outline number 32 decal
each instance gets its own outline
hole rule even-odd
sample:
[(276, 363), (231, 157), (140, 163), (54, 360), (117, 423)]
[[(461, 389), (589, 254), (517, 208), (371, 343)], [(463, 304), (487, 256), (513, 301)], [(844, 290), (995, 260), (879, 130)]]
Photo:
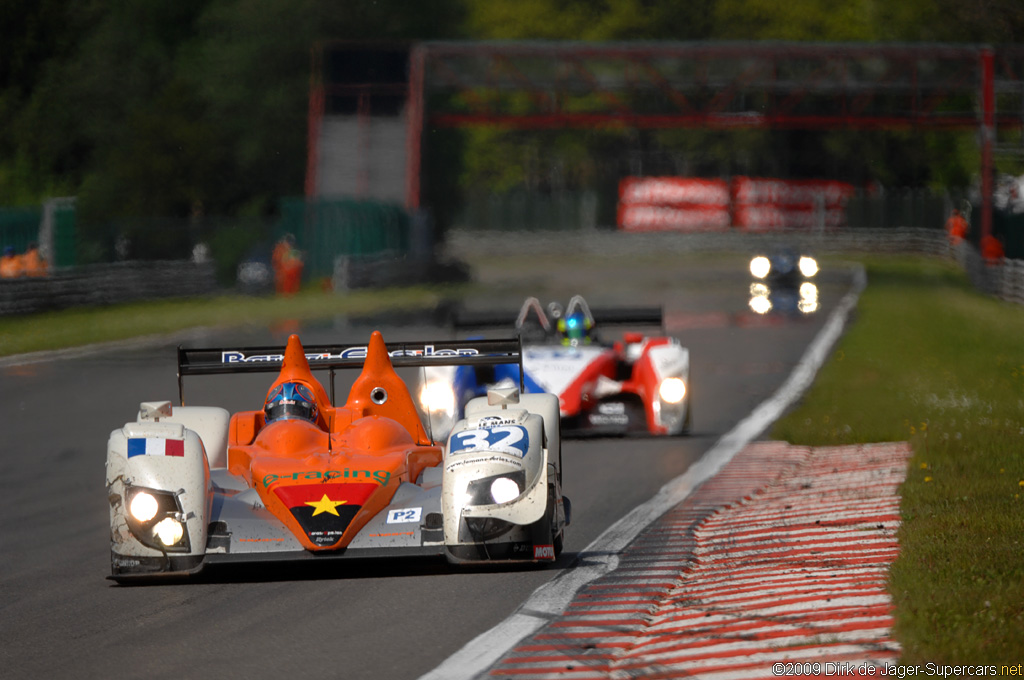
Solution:
[(495, 451), (524, 458), (529, 448), (529, 436), (525, 427), (519, 426), (503, 426), (486, 429), (477, 429), (460, 431), (451, 436), (449, 444), (449, 453), (453, 454), (457, 453)]

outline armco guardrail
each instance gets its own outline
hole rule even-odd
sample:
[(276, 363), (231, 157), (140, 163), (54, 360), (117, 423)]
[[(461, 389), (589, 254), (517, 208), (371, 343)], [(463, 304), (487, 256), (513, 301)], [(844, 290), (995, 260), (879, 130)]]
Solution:
[(963, 268), (974, 285), (982, 291), (1010, 302), (1024, 305), (1024, 260), (1005, 260), (995, 263), (985, 263), (974, 247), (965, 243), (951, 248), (945, 230), (906, 227), (881, 229), (853, 228), (821, 231), (797, 230), (779, 230), (767, 233), (725, 232), (692, 233), (652, 232), (638, 233), (598, 230), (523, 232), (456, 230), (447, 235), (445, 253), (450, 257), (461, 260), (498, 253), (505, 255), (567, 254), (628, 255), (659, 253), (728, 252), (751, 253), (781, 246), (790, 246), (816, 253), (902, 253), (931, 255), (955, 259)]
[(949, 255), (950, 251), (944, 231), (937, 229), (913, 228), (889, 228), (883, 229), (848, 228), (825, 231), (795, 230), (779, 230), (753, 233), (741, 231), (689, 233), (665, 232), (630, 233), (610, 230), (542, 231), (495, 231), (457, 230), (446, 234), (445, 253), (459, 259), (493, 253), (530, 255), (540, 252), (556, 254), (562, 253), (623, 254), (709, 252), (752, 252), (779, 246), (792, 246), (818, 253), (835, 252), (877, 252)]
[(1004, 260), (1000, 273), (1001, 275), (997, 294), (1001, 299), (1024, 305), (1024, 261), (1020, 260)]
[[(785, 244), (818, 252), (859, 252), (915, 253), (954, 258), (965, 270), (976, 287), (1003, 300), (1024, 305), (1024, 260), (1006, 260), (993, 264), (985, 263), (973, 247), (966, 245), (951, 249), (943, 230), (915, 228), (894, 229), (850, 229), (820, 233), (798, 231), (763, 234), (731, 233), (688, 234), (658, 233), (628, 233), (594, 230), (551, 232), (487, 232), (462, 230), (449, 233), (443, 250), (445, 259), (455, 262), (496, 253), (525, 255), (586, 253), (616, 255), (655, 253), (717, 252), (751, 252)], [(196, 263), (189, 261), (136, 261), (62, 269), (45, 278), (0, 280), (0, 316), (85, 306), (96, 306), (135, 301), (209, 295), (219, 291), (212, 262)], [(338, 289), (400, 283), (364, 273), (358, 282), (351, 281)]]
[(1024, 261), (1018, 260), (1003, 259), (997, 262), (985, 262), (981, 256), (973, 247), (962, 245), (954, 251), (954, 257), (964, 269), (974, 286), (980, 290), (1006, 301), (1024, 305)]
[(0, 315), (28, 313), (76, 307), (97, 306), (145, 300), (200, 296), (214, 293), (218, 290), (213, 262), (196, 263), (189, 261), (135, 261), (79, 267), (59, 270), (44, 278), (0, 279)]

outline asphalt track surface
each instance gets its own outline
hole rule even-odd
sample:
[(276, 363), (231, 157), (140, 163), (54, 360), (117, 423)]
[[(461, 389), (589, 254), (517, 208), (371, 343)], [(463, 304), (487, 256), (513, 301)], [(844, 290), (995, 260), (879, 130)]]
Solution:
[[(521, 268), (514, 276), (499, 266), (480, 276), (481, 282), (507, 292), (466, 300), (467, 305), (517, 307), (525, 290), (547, 299), (583, 292), (593, 304), (664, 304), (668, 329), (690, 348), (694, 419), (691, 437), (568, 441), (564, 447), (564, 491), (573, 501), (573, 518), (562, 557), (549, 568), (455, 570), (442, 563), (395, 562), (350, 563), (269, 569), (259, 566), (211, 572), (198, 582), (140, 587), (119, 587), (104, 578), (109, 572), (108, 512), (103, 483), (106, 440), (111, 430), (134, 418), (139, 401), (177, 398), (172, 341), (0, 367), (0, 406), (5, 430), (0, 455), (0, 676), (15, 678), (334, 678), (413, 679), (429, 672), (479, 634), (499, 624), (539, 587), (577, 564), (575, 555), (605, 530), (680, 474), (783, 383), (850, 284), (849, 272), (830, 272), (822, 286), (822, 309), (810, 318), (756, 317), (747, 311), (747, 278), (734, 261), (715, 261), (682, 270), (667, 264), (600, 268)], [(298, 329), (305, 342), (359, 342), (379, 327), (388, 341), (449, 337), (444, 329), (383, 319), (370, 323), (340, 318), (331, 324)], [(232, 410), (258, 408), (270, 376), (200, 377), (185, 386), (189, 404), (216, 403)], [(283, 343), (285, 328), (200, 335), (190, 340), (197, 346)]]

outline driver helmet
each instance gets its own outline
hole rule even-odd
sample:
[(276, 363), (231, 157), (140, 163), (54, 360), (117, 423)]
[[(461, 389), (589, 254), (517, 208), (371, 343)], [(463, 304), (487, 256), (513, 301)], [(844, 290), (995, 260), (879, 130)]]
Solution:
[(316, 421), (318, 411), (315, 399), (310, 388), (300, 382), (285, 382), (274, 388), (268, 395), (264, 409), (267, 424), (280, 420), (295, 419), (302, 419), (312, 422)]
[(589, 344), (591, 340), (591, 334), (593, 323), (583, 312), (574, 312), (566, 316), (558, 319), (558, 329), (561, 336), (562, 345), (575, 346), (582, 344)]

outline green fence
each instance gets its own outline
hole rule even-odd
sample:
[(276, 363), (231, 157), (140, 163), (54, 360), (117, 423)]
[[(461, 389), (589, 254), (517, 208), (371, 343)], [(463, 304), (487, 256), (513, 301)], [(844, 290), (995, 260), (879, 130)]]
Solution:
[(411, 242), (409, 216), (403, 208), (397, 205), (378, 202), (343, 199), (307, 201), (299, 198), (281, 200), (281, 217), (277, 231), (279, 237), (289, 232), (295, 236), (297, 246), (305, 252), (306, 262), (304, 276), (307, 280), (333, 276), (335, 258), (341, 256), (364, 257), (391, 255), (401, 257), (409, 254)]
[(846, 225), (852, 228), (882, 228), (915, 227), (943, 229), (955, 200), (950, 196), (925, 189), (894, 190), (874, 195), (861, 194), (850, 199), (846, 205)]
[(75, 210), (73, 200), (57, 199), (48, 204), (52, 211), (52, 221), (48, 239), (43, 227), (46, 209), (42, 207), (20, 208), (0, 208), (0, 247), (12, 246), (18, 253), (23, 253), (31, 242), (44, 248), (52, 246), (52, 252), (46, 253), (51, 258), (51, 265), (59, 267), (71, 266), (77, 264), (77, 243)]
[(54, 203), (53, 212), (53, 264), (58, 267), (68, 267), (78, 264), (78, 252), (77, 221), (74, 200), (62, 199)]
[(567, 191), (551, 193), (515, 191), (504, 194), (491, 194), (483, 193), (466, 196), (462, 209), (456, 219), (456, 226), (473, 230), (517, 231), (522, 230), (549, 231), (567, 231), (596, 227), (599, 221), (599, 213), (614, 220), (614, 205), (601, 206), (596, 191)]
[(39, 208), (2, 208), (0, 212), (0, 247), (13, 247), (17, 253), (23, 253), (30, 242), (38, 242), (39, 236), (39, 229), (43, 211)]

